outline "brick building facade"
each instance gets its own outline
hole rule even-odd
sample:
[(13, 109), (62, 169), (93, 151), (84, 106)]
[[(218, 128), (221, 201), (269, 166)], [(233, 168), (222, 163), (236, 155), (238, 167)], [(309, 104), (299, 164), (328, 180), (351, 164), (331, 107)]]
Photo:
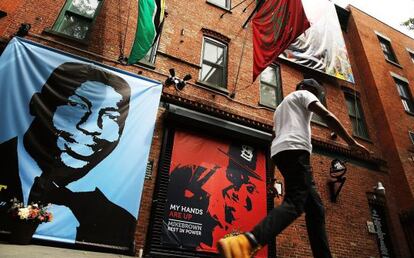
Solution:
[[(135, 33), (137, 7), (135, 1), (102, 0), (94, 17), (88, 20), (87, 31), (83, 37), (60, 31), (58, 22), (67, 11), (66, 5), (74, 0), (32, 0), (18, 1), (2, 0), (0, 4), (0, 10), (7, 14), (0, 19), (0, 44), (1, 52), (23, 22), (31, 25), (27, 39), (108, 65), (163, 82), (169, 77), (169, 68), (174, 68), (180, 78), (189, 73), (193, 77), (181, 92), (172, 86), (164, 86), (149, 159), (153, 166), (145, 182), (135, 235), (135, 254), (139, 255), (141, 248), (148, 257), (163, 257), (168, 254), (181, 257), (210, 255), (165, 247), (159, 241), (159, 219), (165, 199), (165, 184), (169, 183), (162, 171), (169, 161), (168, 143), (177, 128), (200, 132), (220, 138), (246, 141), (267, 150), (269, 146), (273, 112), (275, 103), (269, 103), (259, 79), (252, 83), (252, 33), (250, 29), (242, 29), (242, 25), (253, 8), (246, 3), (231, 12), (228, 7), (219, 5), (230, 1), (189, 1), (167, 0), (167, 15), (156, 51), (137, 65), (127, 66), (118, 61), (120, 56), (128, 55)], [(348, 10), (337, 8), (355, 79), (355, 85), (280, 59), (274, 66), (275, 77), (280, 79), (274, 87), (280, 87), (283, 97), (293, 91), (297, 83), (305, 77), (314, 77), (326, 88), (326, 105), (352, 132), (353, 124), (346, 104), (353, 101), (360, 103), (367, 134), (357, 139), (374, 153), (369, 157), (362, 157), (350, 152), (344, 141), (331, 135), (331, 131), (319, 122), (312, 123), (314, 152), (312, 159), (315, 180), (326, 208), (327, 228), (331, 248), (335, 257), (381, 257), (377, 234), (368, 232), (367, 222), (373, 222), (372, 207), (380, 207), (384, 212), (392, 242), (391, 247), (395, 257), (414, 257), (414, 221), (414, 104), (411, 93), (414, 89), (414, 40), (353, 7)], [(277, 237), (277, 257), (311, 257), (304, 215)], [(219, 87), (203, 79), (202, 69), (206, 45), (218, 51), (224, 51), (225, 60), (221, 77), (217, 79)], [(331, 202), (328, 186), (330, 162), (335, 158), (348, 160), (347, 181), (336, 202)], [(385, 197), (375, 193), (373, 187), (382, 182), (386, 190)], [(277, 206), (281, 201), (280, 197), (269, 201)], [(276, 178), (282, 179), (277, 169)]]

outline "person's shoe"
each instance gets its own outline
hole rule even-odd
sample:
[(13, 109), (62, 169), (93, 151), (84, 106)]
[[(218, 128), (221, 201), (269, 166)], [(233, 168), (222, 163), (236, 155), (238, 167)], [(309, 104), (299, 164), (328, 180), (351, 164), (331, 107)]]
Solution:
[(219, 240), (217, 244), (217, 249), (218, 247), (219, 252), (223, 258), (247, 258), (251, 257), (252, 253), (252, 247), (248, 239), (243, 233), (239, 235), (226, 237)]

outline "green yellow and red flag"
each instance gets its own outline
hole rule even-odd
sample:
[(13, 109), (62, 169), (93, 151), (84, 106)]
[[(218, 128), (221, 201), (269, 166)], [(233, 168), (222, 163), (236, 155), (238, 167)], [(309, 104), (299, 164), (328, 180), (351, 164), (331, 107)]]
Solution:
[(128, 61), (129, 64), (133, 64), (136, 63), (144, 57), (151, 48), (156, 41), (160, 33), (160, 32), (164, 18), (165, 4), (165, 0), (139, 0), (138, 5), (138, 17), (136, 33), (134, 42)]

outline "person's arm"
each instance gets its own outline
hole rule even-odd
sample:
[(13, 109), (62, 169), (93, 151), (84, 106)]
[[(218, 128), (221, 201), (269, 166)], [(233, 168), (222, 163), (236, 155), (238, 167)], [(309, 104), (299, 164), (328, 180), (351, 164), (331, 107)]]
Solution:
[(342, 124), (335, 115), (324, 107), (319, 101), (316, 101), (309, 104), (308, 109), (316, 114), (321, 117), (328, 126), (331, 129), (336, 133), (343, 139), (344, 139), (351, 148), (352, 149), (360, 152), (364, 154), (368, 154), (370, 153), (368, 149), (367, 149), (362, 145), (357, 142), (347, 131)]

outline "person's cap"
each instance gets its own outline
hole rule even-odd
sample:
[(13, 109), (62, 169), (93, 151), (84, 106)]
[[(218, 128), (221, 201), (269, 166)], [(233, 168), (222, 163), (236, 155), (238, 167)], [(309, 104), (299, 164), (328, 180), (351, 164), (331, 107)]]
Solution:
[(325, 94), (325, 90), (316, 80), (311, 78), (312, 79), (305, 79), (298, 83), (296, 89), (297, 90), (303, 89), (301, 88), (306, 85), (306, 86), (314, 88), (318, 92), (316, 97), (320, 100), (322, 99)]

